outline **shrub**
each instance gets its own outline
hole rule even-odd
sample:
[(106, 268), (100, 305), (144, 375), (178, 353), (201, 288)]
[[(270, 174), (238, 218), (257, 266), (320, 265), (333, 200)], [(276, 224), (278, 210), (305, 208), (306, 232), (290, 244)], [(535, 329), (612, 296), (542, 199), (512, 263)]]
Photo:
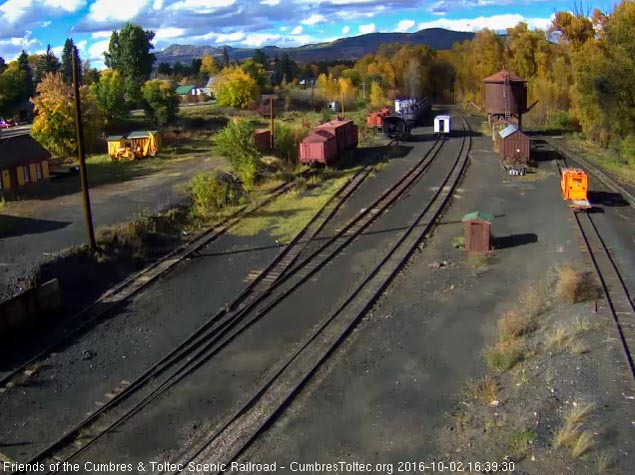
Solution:
[(504, 340), (514, 339), (531, 332), (534, 328), (531, 319), (526, 316), (521, 314), (516, 310), (511, 310), (501, 317), (498, 322), (498, 326), (500, 338)]
[(244, 196), (244, 191), (241, 185), (230, 175), (220, 172), (213, 173), (201, 173), (195, 176), (190, 183), (194, 215), (205, 218), (211, 213), (227, 206), (238, 204)]
[(522, 345), (519, 340), (503, 340), (499, 341), (494, 345), (486, 349), (485, 356), (488, 364), (491, 368), (499, 370), (508, 370), (515, 366), (519, 362), (523, 359)]
[(226, 127), (216, 134), (215, 141), (216, 148), (220, 155), (224, 156), (228, 161), (234, 171), (240, 178), (248, 189), (252, 188), (255, 182), (257, 174), (260, 170), (260, 153), (255, 146), (254, 133), (254, 128), (246, 119), (234, 119), (228, 123)]
[(306, 135), (306, 130), (302, 128), (294, 127), (288, 125), (283, 122), (276, 121), (274, 132), (274, 151), (278, 153), (288, 164), (297, 164), (299, 152), (299, 146), (302, 140)]
[(635, 135), (631, 134), (621, 141), (619, 149), (620, 157), (630, 165), (635, 165)]

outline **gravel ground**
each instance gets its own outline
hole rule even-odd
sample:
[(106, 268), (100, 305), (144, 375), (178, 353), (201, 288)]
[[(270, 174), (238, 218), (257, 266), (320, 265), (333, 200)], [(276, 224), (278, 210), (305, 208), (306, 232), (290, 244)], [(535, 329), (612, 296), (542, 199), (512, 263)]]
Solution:
[[(239, 458), (238, 462), (276, 463), (290, 473), (293, 463), (332, 462), (392, 463), (396, 472), (399, 462), (420, 461), (429, 464), (435, 459), (460, 460), (484, 461), (499, 453), (483, 432), (471, 439), (453, 438), (454, 414), (465, 399), (465, 382), (487, 374), (482, 350), (496, 339), (496, 322), (501, 313), (515, 306), (523, 296), (523, 290), (533, 283), (546, 281), (549, 274), (546, 270), (561, 262), (585, 263), (568, 209), (561, 201), (555, 164), (550, 162), (539, 163), (539, 174), (521, 180), (503, 175), (490, 150), (489, 139), (475, 139), (471, 164), (461, 190), (429, 243), (388, 290), (383, 299), (275, 423)], [(617, 357), (614, 340), (606, 340), (612, 326), (607, 315), (602, 314), (596, 336), (589, 336), (589, 352), (583, 364), (570, 357), (554, 365), (548, 379), (530, 378), (528, 389), (515, 398), (516, 414), (531, 415), (533, 400), (544, 401), (552, 388), (562, 392), (557, 404), (540, 406), (540, 417), (551, 417), (540, 436), (539, 443), (547, 447), (559, 414), (574, 397), (596, 401), (604, 410), (600, 417), (624, 474), (632, 464), (632, 403), (625, 402), (614, 379)], [(495, 214), (493, 233), (510, 246), (498, 250), (485, 268), (473, 269), (449, 241), (462, 234), (461, 216), (477, 208)], [(560, 452), (522, 467), (524, 473), (596, 473), (594, 462), (575, 462)], [(585, 315), (586, 307), (566, 309), (565, 316)], [(549, 318), (560, 322), (557, 312)]]

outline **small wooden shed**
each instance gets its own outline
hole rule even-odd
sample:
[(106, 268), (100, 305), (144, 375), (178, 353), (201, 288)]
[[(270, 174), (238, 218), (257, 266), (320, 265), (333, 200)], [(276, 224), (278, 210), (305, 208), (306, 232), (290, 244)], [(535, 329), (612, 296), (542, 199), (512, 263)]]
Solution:
[(515, 124), (510, 124), (498, 133), (500, 138), (498, 142), (500, 158), (504, 160), (516, 157), (526, 162), (530, 159), (530, 138), (517, 128)]
[(467, 252), (487, 252), (491, 251), (492, 247), (491, 228), (494, 216), (488, 213), (481, 211), (475, 211), (465, 215), (462, 219), (464, 226), (464, 250)]
[(154, 157), (161, 148), (161, 141), (159, 133), (156, 129), (149, 131), (136, 131), (129, 134), (127, 138), (131, 144), (131, 148), (137, 157), (141, 156), (145, 157), (149, 155)]
[(109, 156), (113, 159), (117, 158), (119, 149), (123, 149), (125, 146), (125, 137), (120, 135), (114, 135), (112, 136), (108, 136), (106, 139), (108, 147), (108, 152)]
[(271, 133), (269, 129), (256, 129), (254, 139), (255, 137), (255, 144), (258, 151), (262, 152), (266, 152), (270, 150), (270, 145)]

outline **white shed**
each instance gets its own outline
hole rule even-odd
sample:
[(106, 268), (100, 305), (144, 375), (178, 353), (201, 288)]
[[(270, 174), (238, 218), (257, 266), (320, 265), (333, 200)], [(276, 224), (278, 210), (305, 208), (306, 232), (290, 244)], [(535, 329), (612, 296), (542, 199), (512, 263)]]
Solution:
[(451, 130), (451, 119), (449, 115), (439, 115), (434, 118), (434, 132), (438, 134), (449, 134)]

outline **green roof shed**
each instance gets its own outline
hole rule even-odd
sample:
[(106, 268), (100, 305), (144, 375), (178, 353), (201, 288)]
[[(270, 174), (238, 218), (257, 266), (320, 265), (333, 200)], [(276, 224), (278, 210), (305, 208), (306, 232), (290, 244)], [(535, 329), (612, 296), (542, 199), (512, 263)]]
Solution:
[(466, 252), (485, 253), (490, 252), (492, 248), (492, 243), (491, 228), (494, 217), (492, 214), (481, 211), (475, 211), (465, 215), (462, 219), (464, 226), (464, 248)]

